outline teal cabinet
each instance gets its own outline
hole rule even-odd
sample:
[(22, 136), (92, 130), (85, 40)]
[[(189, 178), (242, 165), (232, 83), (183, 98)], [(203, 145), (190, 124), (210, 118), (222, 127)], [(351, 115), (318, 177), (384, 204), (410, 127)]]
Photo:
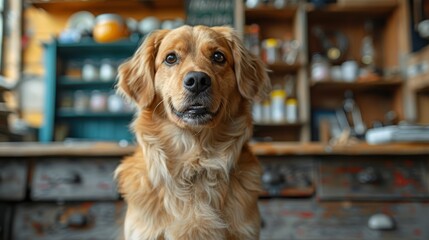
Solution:
[[(129, 129), (129, 125), (132, 119), (134, 112), (131, 105), (115, 95), (116, 74), (111, 75), (111, 79), (102, 78), (100, 71), (102, 63), (108, 61), (115, 70), (120, 63), (131, 56), (137, 48), (140, 41), (121, 41), (105, 44), (97, 43), (89, 40), (78, 43), (62, 43), (55, 40), (44, 44), (45, 85), (46, 89), (44, 122), (40, 130), (39, 138), (40, 142), (60, 141), (68, 139), (87, 141), (113, 141), (126, 140), (130, 141), (134, 138)], [(84, 65), (93, 65), (96, 74), (89, 79), (84, 73)]]

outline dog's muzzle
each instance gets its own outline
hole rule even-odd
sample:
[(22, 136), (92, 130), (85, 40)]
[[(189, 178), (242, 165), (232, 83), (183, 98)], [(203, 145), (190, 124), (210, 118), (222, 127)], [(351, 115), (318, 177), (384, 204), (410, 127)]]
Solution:
[(186, 101), (180, 109), (175, 109), (173, 105), (171, 105), (172, 112), (178, 117), (188, 124), (193, 125), (201, 125), (205, 124), (209, 122), (215, 117), (216, 113), (211, 111), (212, 100), (211, 97), (211, 79), (209, 75), (203, 72), (192, 71), (186, 74), (183, 80), (183, 86), (187, 93)]
[(193, 71), (186, 74), (186, 75), (183, 80), (183, 87), (188, 91), (193, 94), (197, 95), (206, 91), (211, 87), (211, 78), (206, 73), (202, 72), (199, 72)]

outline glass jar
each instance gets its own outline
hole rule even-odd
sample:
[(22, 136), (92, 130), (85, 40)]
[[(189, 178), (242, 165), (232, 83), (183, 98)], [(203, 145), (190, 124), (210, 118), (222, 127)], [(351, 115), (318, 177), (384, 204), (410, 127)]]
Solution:
[(312, 56), (311, 75), (311, 79), (316, 82), (319, 81), (328, 80), (330, 75), (330, 66), (326, 58), (319, 54), (316, 54)]
[(87, 92), (80, 90), (78, 90), (74, 92), (73, 100), (74, 98), (73, 107), (75, 112), (79, 112), (78, 113), (87, 111), (89, 106), (89, 96)]
[(263, 59), (266, 63), (271, 64), (272, 64), (278, 61), (280, 53), (280, 44), (281, 44), (280, 40), (272, 38), (268, 38), (270, 39), (267, 39), (262, 42), (263, 52)]
[(246, 27), (246, 32), (244, 40), (244, 43), (246, 47), (250, 52), (256, 56), (260, 56), (260, 40), (259, 42), (260, 29), (259, 25), (255, 24), (249, 25), (251, 26)]
[(72, 92), (64, 92), (60, 98), (60, 101), (59, 105), (60, 109), (65, 110), (70, 110), (72, 109), (74, 104), (73, 100), (73, 96)]
[(252, 111), (253, 121), (256, 123), (258, 123), (262, 122), (262, 106), (260, 102), (254, 102), (252, 106)]
[(119, 40), (124, 38), (128, 36), (128, 30), (125, 22), (121, 16), (116, 14), (102, 14), (98, 16), (97, 15), (95, 25), (93, 31), (94, 40), (101, 43), (111, 42)]
[(291, 39), (293, 40), (287, 40), (283, 41), (282, 48), (282, 52), (283, 56), (282, 57), (283, 61), (289, 65), (291, 65), (296, 64), (300, 49), (300, 44), (298, 40)]
[(115, 113), (123, 111), (123, 102), (122, 98), (113, 91), (109, 94), (107, 106), (109, 112), (111, 112)]
[(83, 80), (88, 82), (92, 81), (96, 81), (98, 78), (98, 70), (94, 62), (90, 60), (86, 60), (85, 62), (84, 60), (84, 64), (82, 68), (82, 78)]
[(99, 72), (99, 76), (100, 80), (106, 82), (110, 81), (114, 81), (116, 77), (116, 69), (111, 60), (107, 59), (103, 59), (100, 66)]
[(106, 111), (107, 103), (107, 97), (106, 93), (102, 92), (98, 90), (94, 90), (91, 92), (90, 107), (91, 111), (94, 112), (101, 112)]

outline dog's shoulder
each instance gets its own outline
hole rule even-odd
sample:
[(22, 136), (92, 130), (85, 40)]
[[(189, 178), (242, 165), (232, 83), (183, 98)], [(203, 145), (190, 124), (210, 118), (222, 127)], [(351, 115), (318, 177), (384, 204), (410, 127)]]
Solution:
[(246, 143), (243, 147), (235, 169), (231, 172), (232, 176), (232, 181), (236, 181), (239, 185), (244, 187), (247, 192), (257, 193), (261, 193), (261, 186), (260, 177), (262, 173), (262, 168), (258, 159), (253, 153), (250, 148)]
[(125, 157), (121, 162), (117, 168), (115, 172), (115, 178), (117, 182), (119, 192), (125, 195), (132, 193), (135, 193), (142, 190), (149, 182), (147, 176), (147, 167), (140, 149), (138, 148), (132, 156)]

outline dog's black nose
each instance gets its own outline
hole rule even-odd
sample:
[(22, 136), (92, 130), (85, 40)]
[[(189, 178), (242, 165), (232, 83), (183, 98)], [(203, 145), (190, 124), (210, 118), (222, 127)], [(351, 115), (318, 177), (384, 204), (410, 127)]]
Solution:
[(199, 93), (204, 91), (210, 87), (211, 85), (211, 79), (206, 73), (202, 72), (198, 72), (192, 71), (194, 72), (190, 72), (185, 76), (183, 84), (185, 88), (186, 89), (193, 93)]

